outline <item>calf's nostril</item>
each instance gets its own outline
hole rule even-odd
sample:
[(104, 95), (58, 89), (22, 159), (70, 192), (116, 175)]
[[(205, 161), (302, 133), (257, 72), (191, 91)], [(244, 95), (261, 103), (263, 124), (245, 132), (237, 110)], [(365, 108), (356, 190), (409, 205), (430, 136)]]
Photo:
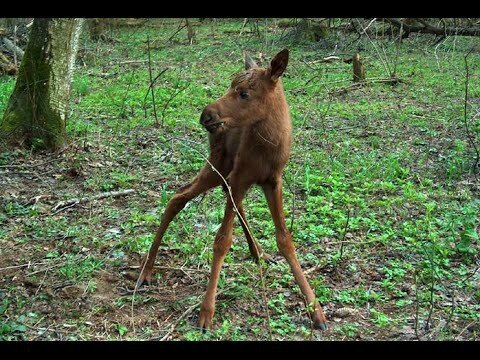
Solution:
[(209, 111), (203, 111), (200, 118), (200, 123), (203, 125), (207, 125), (210, 121), (211, 123), (212, 117)]

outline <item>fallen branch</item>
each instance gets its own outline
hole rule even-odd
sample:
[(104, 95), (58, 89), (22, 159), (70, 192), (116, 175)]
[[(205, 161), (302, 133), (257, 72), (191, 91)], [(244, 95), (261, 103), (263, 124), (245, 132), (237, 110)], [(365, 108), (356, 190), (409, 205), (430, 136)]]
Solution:
[(37, 265), (46, 264), (46, 262), (33, 263), (29, 262), (28, 263), (19, 265), (9, 266), (4, 268), (0, 268), (0, 271), (2, 271), (14, 269), (26, 267), (29, 268), (32, 266)]
[(324, 265), (317, 265), (304, 271), (305, 276), (307, 276), (313, 272), (314, 272), (321, 269), (325, 267), (325, 263)]
[(136, 64), (140, 64), (148, 62), (149, 61), (144, 59), (142, 60), (131, 60), (121, 61), (114, 64), (118, 65), (123, 65)]
[[(158, 265), (154, 265), (154, 268), (164, 270), (177, 271), (181, 271), (185, 273), (187, 271), (197, 272), (210, 273), (210, 271), (205, 269), (190, 268), (178, 267), (162, 266)], [(141, 267), (137, 265), (132, 265), (134, 266), (128, 266), (129, 269), (138, 269)]]
[(338, 95), (346, 93), (348, 91), (356, 89), (361, 87), (370, 83), (383, 83), (395, 85), (401, 82), (403, 82), (402, 80), (395, 77), (391, 77), (393, 78), (375, 79), (370, 79), (366, 81), (354, 83), (345, 87), (340, 88), (329, 92), (329, 95)]
[(421, 19), (417, 20), (420, 25), (414, 25), (408, 24), (400, 19), (394, 18), (382, 18), (377, 20), (382, 20), (387, 22), (393, 25), (398, 28), (403, 28), (405, 35), (404, 37), (407, 37), (409, 33), (413, 32), (424, 33), (432, 34), (440, 36), (480, 36), (480, 27), (474, 26), (470, 28), (456, 27), (437, 27), (433, 26), (425, 21)]
[(74, 206), (78, 204), (102, 199), (108, 197), (118, 197), (127, 195), (136, 191), (133, 189), (128, 189), (126, 190), (101, 193), (90, 197), (75, 198), (65, 201), (60, 202), (55, 206), (51, 210), (55, 212), (54, 214), (59, 212), (65, 209), (65, 208)]
[(16, 54), (19, 60), (21, 60), (22, 59), (24, 55), (24, 51), (7, 38), (5, 37), (3, 37), (3, 42), (6, 49)]

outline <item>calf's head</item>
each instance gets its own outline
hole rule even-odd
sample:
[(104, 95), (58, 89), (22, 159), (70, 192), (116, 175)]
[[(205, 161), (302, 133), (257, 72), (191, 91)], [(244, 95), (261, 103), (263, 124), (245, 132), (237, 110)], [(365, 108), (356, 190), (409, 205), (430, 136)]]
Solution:
[(201, 114), (200, 123), (211, 133), (215, 132), (222, 128), (245, 126), (269, 116), (269, 114), (278, 101), (278, 97), (284, 97), (283, 88), (280, 78), (284, 72), (288, 63), (289, 51), (286, 48), (277, 54), (272, 60), (268, 68), (264, 68), (258, 67), (256, 63), (245, 53), (245, 70), (234, 77), (226, 94), (216, 101), (206, 106)]

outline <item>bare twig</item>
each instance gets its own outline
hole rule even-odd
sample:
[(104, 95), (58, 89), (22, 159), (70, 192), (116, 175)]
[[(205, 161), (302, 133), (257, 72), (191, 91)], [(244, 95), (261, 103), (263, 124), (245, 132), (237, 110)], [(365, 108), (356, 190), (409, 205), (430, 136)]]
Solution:
[[(430, 249), (430, 258), (431, 272), (430, 293), (430, 306), (428, 315), (424, 326), (424, 330), (429, 330), (435, 304), (434, 293), (436, 279), (435, 272), (435, 268), (434, 249)], [(427, 238), (430, 238), (429, 233), (430, 235), (430, 231), (428, 227), (427, 226)]]
[(183, 21), (184, 20), (182, 20), (179, 27), (170, 37), (167, 41), (168, 42), (172, 40), (174, 36), (184, 28), (187, 27), (187, 24), (181, 25)]
[(135, 64), (139, 64), (144, 63), (149, 61), (147, 60), (127, 60), (118, 62), (114, 63), (117, 65), (122, 65)]
[(460, 336), (472, 325), (478, 321), (479, 320), (474, 320), (472, 321), (463, 329), (462, 330), (456, 337), (455, 339), (456, 341), (460, 340)]
[(291, 181), (293, 182), (291, 183), (285, 178), (287, 185), (292, 195), (292, 200), (291, 217), (290, 221), (289, 232), (292, 233), (293, 231), (294, 221), (296, 208), (296, 204), (295, 199), (296, 201), (296, 196), (295, 194), (296, 190), (295, 181)]
[[(156, 126), (158, 126), (158, 119), (156, 109), (154, 86), (153, 80), (152, 77), (151, 58), (150, 43), (149, 36), (147, 36), (147, 40), (148, 58), (148, 67), (149, 73), (150, 85), (149, 90), (151, 87), (152, 91), (151, 92), (152, 98), (155, 121)], [(162, 120), (162, 126), (163, 124), (163, 118)]]
[(474, 162), (473, 168), (475, 177), (477, 180), (477, 169), (480, 159), (480, 154), (473, 136), (470, 131), (468, 124), (467, 115), (468, 95), (469, 79), (469, 70), (468, 63), (467, 59), (473, 50), (473, 48), (464, 56), (465, 68), (466, 72), (465, 79), (465, 85), (464, 108), (464, 123), (465, 129), (467, 136), (469, 142), (475, 151), (476, 155), (475, 164)]
[(58, 158), (54, 158), (49, 160), (41, 162), (37, 164), (16, 164), (4, 165), (0, 165), (0, 169), (4, 168), (9, 169), (22, 168), (26, 167), (29, 168), (43, 166), (49, 163), (54, 162), (58, 160)]
[(317, 265), (313, 267), (304, 271), (305, 276), (309, 275), (309, 274), (319, 270), (323, 268), (324, 267), (326, 266), (324, 265)]
[[(170, 336), (181, 321), (186, 317), (194, 310), (199, 306), (201, 305), (201, 301), (198, 302), (188, 308), (187, 309), (175, 322), (171, 327), (169, 331), (161, 338), (160, 337), (160, 341), (164, 341)], [(152, 340), (154, 339), (149, 339)]]
[(340, 254), (337, 262), (340, 262), (343, 256), (343, 250), (345, 242), (344, 243), (345, 238), (348, 228), (350, 217), (351, 210), (349, 207), (347, 214), (347, 218), (346, 223), (344, 229), (342, 238), (340, 242), (341, 243), (340, 248)]
[[(367, 28), (363, 29), (362, 33), (366, 35), (369, 41), (370, 41), (374, 48), (377, 53), (378, 57), (381, 61), (383, 66), (384, 66), (386, 71), (389, 75), (390, 76), (392, 76), (392, 71), (391, 73), (390, 67), (388, 63), (388, 58), (383, 59), (382, 56), (375, 43), (370, 37), (366, 29), (370, 26), (372, 22), (376, 20), (376, 18), (374, 18), (367, 27)], [(358, 19), (357, 20), (357, 22), (359, 23), (360, 27), (361, 25)]]
[(46, 264), (46, 262), (34, 263), (29, 262), (29, 263), (19, 265), (11, 266), (3, 268), (0, 268), (0, 271), (4, 271), (13, 269), (26, 267), (29, 268), (31, 266), (35, 265), (39, 265)]
[[(50, 270), (51, 269), (65, 265), (67, 261), (65, 261), (48, 267), (44, 269), (38, 270), (27, 274), (26, 276), (31, 276), (36, 274), (39, 273)], [(77, 261), (83, 260), (85, 258), (82, 258)], [(77, 262), (76, 260), (75, 262)]]
[(415, 311), (414, 328), (415, 334), (417, 339), (420, 340), (422, 340), (421, 339), (418, 332), (419, 312), (419, 305), (418, 288), (417, 273), (415, 270), (414, 276), (415, 296)]
[(377, 18), (373, 18), (368, 24), (365, 28), (362, 29), (362, 32), (365, 33), (366, 33), (366, 32), (371, 25), (377, 20)]
[(363, 82), (359, 83), (354, 83), (344, 87), (339, 88), (329, 92), (329, 94), (334, 95), (344, 94), (345, 93), (351, 90), (357, 89), (360, 88), (365, 85), (372, 83), (382, 83), (395, 85), (396, 84), (403, 82), (402, 80), (394, 76), (390, 78), (373, 79), (369, 79)]
[(402, 37), (401, 35), (403, 31), (403, 21), (400, 29), (398, 43), (397, 41), (396, 51), (396, 55), (393, 67), (393, 73), (391, 74), (395, 75), (396, 74), (396, 70), (399, 57), (399, 53), (402, 41)]
[(145, 103), (146, 105), (146, 100), (150, 91), (151, 90), (153, 85), (155, 84), (159, 77), (165, 73), (168, 69), (169, 68), (165, 68), (151, 81), (150, 82), (150, 83), (144, 98), (143, 101), (143, 106), (145, 114), (145, 118), (146, 116), (146, 108)]
[[(271, 341), (273, 336), (270, 324), (270, 316), (268, 306), (268, 302), (266, 298), (266, 289), (262, 267), (261, 254), (257, 247), (256, 242), (245, 220), (241, 215), (237, 207), (232, 193), (231, 188), (226, 180), (223, 176), (210, 161), (205, 155), (193, 147), (189, 146), (189, 149), (192, 149), (204, 158), (211, 167), (213, 171), (217, 173), (222, 180), (225, 186), (228, 191), (234, 210), (239, 217), (245, 228), (253, 240), (256, 252), (259, 256), (258, 266), (263, 290), (262, 295), (266, 309), (267, 321), (270, 338)], [(185, 146), (187, 146), (181, 142), (179, 143)]]
[[(209, 271), (208, 270), (192, 268), (177, 267), (165, 266), (154, 265), (154, 268), (165, 270), (176, 271), (181, 271), (185, 273), (187, 272), (185, 271), (200, 272), (209, 273)], [(127, 268), (132, 269), (138, 269), (141, 267), (137, 265), (135, 266), (130, 266)]]
[(51, 215), (55, 215), (60, 212), (67, 210), (67, 209), (75, 207), (78, 203), (79, 202), (75, 202), (71, 204), (70, 204), (67, 206), (61, 208), (53, 212)]
[[(133, 81), (134, 76), (135, 74), (136, 68), (133, 69), (135, 70), (133, 70), (129, 81), (126, 88), (124, 97), (122, 102), (122, 106), (120, 112), (120, 117), (125, 118), (126, 118), (126, 110), (125, 112), (127, 96), (129, 95), (130, 91), (130, 87)], [(118, 126), (118, 121), (117, 124)]]
[(48, 269), (46, 269), (45, 272), (44, 276), (41, 283), (40, 284), (36, 291), (34, 295), (34, 299), (35, 299), (38, 293), (42, 287), (45, 282), (48, 271)]
[[(17, 48), (16, 42), (17, 38), (17, 25), (14, 25), (14, 43), (13, 41), (14, 48)], [(15, 67), (18, 67), (17, 54), (17, 52), (15, 51), (13, 52), (14, 56), (14, 63)], [(18, 54), (21, 55), (23, 58), (23, 53), (20, 53)], [(23, 52), (23, 50), (21, 51)], [(20, 58), (21, 60), (21, 57)]]
[(244, 28), (248, 21), (248, 18), (244, 18), (244, 19), (240, 32), (238, 36), (238, 38), (241, 37), (241, 36), (243, 32)]
[(102, 193), (92, 196), (79, 198), (75, 198), (65, 201), (60, 202), (52, 208), (52, 211), (56, 211), (52, 215), (60, 211), (55, 210), (61, 209), (63, 210), (64, 208), (74, 206), (78, 204), (92, 201), (102, 199), (108, 197), (118, 197), (127, 195), (136, 191), (133, 189), (127, 189), (127, 190), (107, 192)]
[[(172, 334), (175, 329), (185, 317), (186, 317), (192, 312), (199, 306), (201, 305), (202, 301), (198, 301), (187, 309), (181, 316), (177, 318), (177, 319), (171, 326), (167, 333), (160, 338), (158, 337), (151, 338), (149, 339), (150, 341), (155, 340), (165, 341)], [(228, 290), (230, 290), (230, 288), (226, 288), (219, 291), (218, 290), (217, 296)]]
[[(167, 109), (168, 106), (173, 99), (183, 91), (187, 89), (190, 85), (191, 84), (188, 84), (178, 90), (172, 94), (166, 102), (163, 108), (161, 114), (162, 118), (161, 122), (163, 127), (165, 117), (165, 113)], [(177, 85), (178, 87), (178, 82)]]

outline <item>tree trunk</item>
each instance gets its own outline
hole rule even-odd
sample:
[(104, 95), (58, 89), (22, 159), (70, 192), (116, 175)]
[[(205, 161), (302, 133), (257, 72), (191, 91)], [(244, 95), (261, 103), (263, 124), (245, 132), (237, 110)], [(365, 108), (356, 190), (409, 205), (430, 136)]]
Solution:
[(54, 150), (61, 147), (65, 140), (65, 129), (75, 60), (83, 19), (44, 19), (36, 18), (33, 23), (29, 39), (19, 71), (14, 90), (11, 96), (0, 125), (0, 140), (6, 140), (7, 144), (40, 147)]
[(93, 18), (88, 20), (88, 28), (91, 41), (92, 40), (97, 41), (103, 38), (105, 38), (104, 31), (105, 33), (106, 24), (107, 26), (105, 19), (99, 18)]
[(353, 63), (353, 81), (356, 82), (361, 82), (365, 81), (365, 69), (360, 59), (360, 55), (361, 54), (357, 53), (352, 57)]

